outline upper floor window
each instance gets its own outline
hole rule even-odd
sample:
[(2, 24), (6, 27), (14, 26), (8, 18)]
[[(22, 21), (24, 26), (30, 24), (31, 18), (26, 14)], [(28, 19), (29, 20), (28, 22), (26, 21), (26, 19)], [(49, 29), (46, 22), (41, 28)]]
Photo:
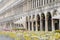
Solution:
[(29, 16), (29, 19), (31, 19), (31, 16)]
[(52, 1), (55, 2), (55, 0)]
[(32, 7), (34, 8), (35, 5), (34, 0), (32, 0)]
[(38, 2), (39, 4), (38, 0), (37, 1), (37, 8), (38, 6)]
[(52, 1), (53, 0), (50, 0), (50, 4)]
[(43, 0), (40, 1), (42, 2), (41, 5), (43, 5)]
[(34, 0), (34, 7), (36, 8), (37, 5), (35, 4), (37, 4), (36, 1), (37, 0)]
[(44, 0), (44, 5), (45, 3), (45, 1), (47, 0)]
[(33, 15), (33, 18), (35, 18), (35, 15)]
[(39, 7), (40, 5), (40, 0), (39, 1)]
[(47, 4), (48, 4), (48, 0), (47, 0)]

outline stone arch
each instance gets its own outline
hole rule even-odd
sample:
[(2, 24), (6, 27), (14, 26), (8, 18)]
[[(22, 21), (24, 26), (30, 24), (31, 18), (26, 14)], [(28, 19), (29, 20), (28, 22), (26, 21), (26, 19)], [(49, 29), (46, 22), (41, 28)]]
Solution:
[(52, 31), (52, 17), (50, 12), (47, 12), (47, 17), (46, 15), (47, 19), (48, 27), (48, 31)]
[(40, 16), (41, 15), (37, 14), (37, 26), (39, 32), (40, 30)]
[(43, 30), (44, 32), (45, 30), (45, 16), (43, 12), (41, 15), (42, 26)]

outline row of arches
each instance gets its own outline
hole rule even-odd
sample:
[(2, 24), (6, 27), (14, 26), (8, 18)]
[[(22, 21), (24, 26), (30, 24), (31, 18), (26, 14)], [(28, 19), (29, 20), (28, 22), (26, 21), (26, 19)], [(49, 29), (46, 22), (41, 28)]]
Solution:
[[(40, 14), (42, 15), (37, 14), (35, 18), (35, 16), (34, 14), (32, 20), (33, 18), (37, 19), (32, 22), (31, 20), (30, 22), (28, 17), (26, 17), (26, 21), (27, 29), (28, 30), (29, 26), (31, 31), (32, 30), (32, 26), (34, 31), (36, 31), (36, 26), (37, 28), (37, 30), (40, 31), (41, 30), (41, 26), (42, 26), (42, 30), (45, 31), (46, 30), (46, 26), (45, 22), (47, 21), (47, 23), (48, 31), (52, 31), (52, 16), (50, 12), (48, 12), (46, 18), (44, 13)], [(59, 27), (55, 27), (55, 30), (59, 29), (57, 28)], [(36, 25), (37, 22), (37, 27)], [(31, 16), (30, 17), (31, 19)], [(59, 20), (58, 19), (58, 21), (59, 21)], [(33, 22), (33, 25), (32, 24)], [(30, 23), (30, 26), (29, 25)]]

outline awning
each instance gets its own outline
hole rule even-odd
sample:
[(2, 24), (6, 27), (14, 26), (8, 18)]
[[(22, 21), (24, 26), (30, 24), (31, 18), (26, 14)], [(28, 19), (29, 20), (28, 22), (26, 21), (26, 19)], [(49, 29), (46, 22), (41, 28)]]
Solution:
[(60, 19), (60, 15), (58, 15), (53, 17), (51, 18), (53, 19)]

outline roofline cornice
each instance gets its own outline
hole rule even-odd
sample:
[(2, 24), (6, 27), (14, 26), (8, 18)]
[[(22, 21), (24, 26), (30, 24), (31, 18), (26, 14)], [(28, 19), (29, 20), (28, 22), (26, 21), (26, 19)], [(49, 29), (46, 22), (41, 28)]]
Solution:
[(10, 9), (16, 5), (18, 5), (20, 2), (20, 4), (25, 0), (19, 0), (17, 1), (16, 1), (12, 3), (5, 8), (1, 10), (0, 11), (0, 16), (2, 14), (9, 9)]

